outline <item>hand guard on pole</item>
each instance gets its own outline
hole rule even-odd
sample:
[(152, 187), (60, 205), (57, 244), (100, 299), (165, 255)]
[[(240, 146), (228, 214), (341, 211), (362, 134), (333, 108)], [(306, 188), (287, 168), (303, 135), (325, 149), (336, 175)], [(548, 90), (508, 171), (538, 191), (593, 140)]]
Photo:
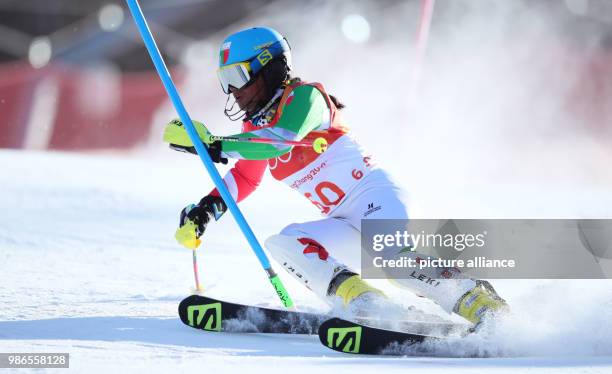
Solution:
[[(170, 148), (178, 151), (185, 152), (197, 155), (195, 148), (184, 127), (183, 123), (178, 119), (174, 119), (165, 126), (163, 140), (169, 144)], [(206, 146), (207, 151), (213, 162), (217, 163), (228, 164), (228, 159), (222, 156), (222, 143), (219, 141), (212, 141), (211, 139), (212, 135), (205, 126), (205, 125), (197, 121), (192, 121), (195, 128), (200, 139)]]

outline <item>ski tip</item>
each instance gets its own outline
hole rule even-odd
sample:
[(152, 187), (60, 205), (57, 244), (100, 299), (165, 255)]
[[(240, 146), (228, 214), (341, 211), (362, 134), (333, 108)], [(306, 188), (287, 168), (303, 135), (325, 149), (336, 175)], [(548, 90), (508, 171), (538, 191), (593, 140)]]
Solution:
[(323, 322), (319, 328), (318, 334), (321, 343), (325, 346), (333, 350), (346, 353), (352, 353), (356, 354), (360, 353), (361, 348), (362, 326), (339, 318), (332, 318)]
[(319, 338), (322, 344), (328, 348), (339, 352), (355, 354), (380, 355), (397, 355), (393, 352), (386, 352), (387, 348), (394, 345), (411, 346), (418, 344), (430, 339), (441, 339), (436, 337), (403, 331), (383, 329), (345, 320), (338, 318), (332, 318), (322, 323), (319, 329)]
[(222, 327), (222, 306), (220, 301), (206, 297), (197, 295), (191, 295), (182, 300), (179, 304), (178, 309), (178, 313), (181, 320), (184, 324), (197, 329), (208, 331), (221, 331)]

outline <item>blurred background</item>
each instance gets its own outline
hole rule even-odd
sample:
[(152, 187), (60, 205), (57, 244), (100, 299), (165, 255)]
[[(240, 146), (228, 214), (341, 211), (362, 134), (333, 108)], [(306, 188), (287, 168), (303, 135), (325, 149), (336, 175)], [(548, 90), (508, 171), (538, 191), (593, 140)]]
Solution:
[[(319, 82), (346, 104), (345, 115), (359, 140), (411, 189), (471, 185), (524, 183), (612, 191), (612, 3), (606, 0), (479, 0), (439, 0), (427, 11), (434, 1), (410, 0), (355, 1), (189, 0), (141, 0), (142, 7), (191, 116), (204, 122), (216, 134), (238, 133), (239, 125), (224, 118), (225, 99), (216, 77), (218, 47), (227, 34), (258, 24), (274, 27), (287, 37), (292, 47), (295, 74), (305, 80)], [(161, 136), (163, 125), (175, 115), (124, 3), (110, 0), (0, 0), (0, 147), (27, 150), (86, 152), (126, 151), (153, 154), (165, 149)]]

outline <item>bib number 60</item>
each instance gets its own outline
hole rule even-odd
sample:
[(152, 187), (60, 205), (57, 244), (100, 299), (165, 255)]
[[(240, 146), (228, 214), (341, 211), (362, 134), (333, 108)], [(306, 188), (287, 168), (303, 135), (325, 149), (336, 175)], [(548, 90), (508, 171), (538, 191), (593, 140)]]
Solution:
[(336, 206), (342, 201), (345, 196), (345, 193), (339, 186), (332, 182), (328, 181), (323, 181), (316, 185), (314, 191), (318, 199), (315, 199), (311, 193), (305, 193), (305, 197), (307, 198), (325, 214), (326, 214), (330, 211), (332, 206)]

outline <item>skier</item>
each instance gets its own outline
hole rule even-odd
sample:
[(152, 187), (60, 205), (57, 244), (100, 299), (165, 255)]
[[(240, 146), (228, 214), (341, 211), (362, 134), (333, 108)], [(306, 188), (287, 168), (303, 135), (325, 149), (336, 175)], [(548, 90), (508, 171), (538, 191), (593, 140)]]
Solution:
[[(291, 141), (324, 138), (329, 146), (325, 152), (318, 153), (312, 148), (260, 143), (217, 141), (208, 144), (208, 152), (214, 162), (227, 163), (228, 158), (239, 159), (223, 180), (233, 198), (240, 203), (257, 188), (267, 168), (276, 180), (282, 181), (303, 195), (323, 213), (324, 219), (308, 222), (290, 224), (265, 241), (265, 246), (274, 259), (299, 281), (324, 300), (340, 297), (345, 305), (354, 305), (359, 301), (384, 298), (383, 293), (363, 280), (356, 271), (360, 264), (360, 224), (362, 219), (408, 219), (407, 208), (400, 189), (382, 168), (378, 167), (351, 136), (339, 112), (345, 106), (335, 97), (327, 93), (321, 84), (305, 82), (291, 75), (291, 52), (286, 39), (274, 30), (266, 27), (255, 27), (228, 36), (221, 45), (218, 75), (223, 91), (228, 97), (225, 113), (232, 121), (242, 119), (242, 132), (233, 136), (249, 138), (271, 138)], [(448, 312), (454, 312), (477, 325), (487, 314), (506, 308), (505, 303), (487, 282), (463, 278), (443, 279), (436, 283), (413, 279), (398, 279), (396, 283), (436, 302)], [(194, 250), (199, 244), (201, 236), (212, 220), (218, 220), (228, 208), (215, 188), (197, 204), (190, 204), (182, 210), (176, 237), (180, 243)], [(174, 119), (166, 126), (164, 138), (174, 149), (195, 153), (193, 145), (180, 121)], [(209, 132), (202, 124), (194, 121), (198, 133), (204, 140)], [(230, 95), (235, 99), (229, 105)]]

